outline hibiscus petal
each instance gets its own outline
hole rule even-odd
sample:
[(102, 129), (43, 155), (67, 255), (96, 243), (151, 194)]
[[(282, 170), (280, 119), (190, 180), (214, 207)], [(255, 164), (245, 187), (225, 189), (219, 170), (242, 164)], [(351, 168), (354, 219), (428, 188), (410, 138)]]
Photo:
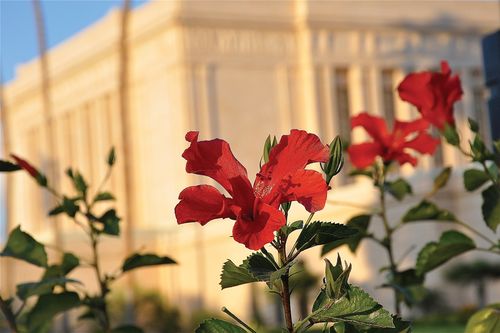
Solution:
[(175, 208), (175, 213), (178, 224), (181, 224), (189, 222), (198, 222), (202, 225), (204, 225), (211, 220), (219, 218), (235, 218), (234, 214), (230, 211), (229, 207), (232, 201), (223, 195), (214, 187), (209, 185), (199, 185), (188, 187), (181, 192), (179, 196), (180, 201)]
[(351, 161), (354, 166), (358, 168), (365, 168), (371, 165), (375, 160), (376, 156), (382, 156), (383, 152), (382, 146), (376, 142), (369, 142), (365, 143), (350, 145), (347, 151), (349, 155)]
[(281, 195), (276, 190), (282, 179), (292, 174), (297, 170), (305, 168), (309, 163), (318, 162), (326, 162), (329, 158), (329, 150), (327, 146), (321, 143), (320, 139), (316, 135), (300, 130), (292, 130), (289, 135), (282, 136), (280, 142), (270, 151), (269, 162), (263, 165), (260, 172), (257, 176), (254, 185), (254, 190), (257, 197), (264, 198), (264, 201), (271, 200), (276, 200), (276, 196)]
[(435, 151), (440, 142), (441, 141), (437, 138), (432, 137), (432, 136), (425, 132), (420, 132), (415, 138), (405, 143), (404, 147), (413, 149), (423, 154), (428, 154), (432, 155)]
[(312, 213), (320, 210), (324, 208), (327, 196), (328, 187), (324, 178), (319, 172), (312, 170), (306, 170), (302, 169), (297, 171), (292, 175), (282, 180), (280, 192), (284, 193), (280, 203), (292, 201), (297, 201), (303, 205), (306, 209), (308, 211)]
[(236, 177), (241, 176), (247, 178), (247, 174), (246, 170), (236, 159), (232, 153), (229, 144), (225, 141), (220, 139), (216, 139), (208, 141), (198, 141), (198, 132), (191, 131), (186, 134), (186, 140), (192, 144), (187, 148), (182, 155), (187, 160), (186, 167), (186, 172), (191, 173), (208, 176), (216, 181), (225, 188), (231, 195), (233, 191), (230, 179)]
[(351, 128), (355, 128), (355, 127), (359, 126), (363, 127), (370, 136), (376, 141), (384, 142), (388, 135), (388, 130), (385, 122), (383, 118), (371, 115), (365, 112), (364, 112), (352, 117), (351, 118)]
[(429, 122), (426, 120), (422, 118), (416, 120), (407, 122), (403, 121), (397, 121), (396, 119), (394, 126), (394, 134), (397, 138), (398, 137), (404, 138), (412, 133), (426, 130), (429, 126)]
[(399, 85), (397, 89), (401, 99), (410, 103), (417, 107), (418, 109), (425, 108), (427, 109), (432, 108), (435, 102), (434, 100), (434, 96), (431, 91), (427, 88), (433, 76), (432, 72), (421, 72), (417, 73), (412, 73), (406, 76), (403, 80)]
[(243, 216), (239, 216), (233, 228), (233, 236), (236, 241), (241, 243), (251, 250), (259, 250), (265, 245), (271, 242), (274, 238), (274, 232), (278, 231), (286, 222), (284, 214), (277, 209), (267, 204), (260, 201), (255, 207), (253, 219), (249, 219)]
[(392, 159), (396, 160), (400, 165), (402, 165), (406, 163), (410, 163), (412, 166), (416, 166), (417, 164), (417, 159), (413, 156), (407, 153), (402, 152), (398, 152), (400, 153), (394, 154)]

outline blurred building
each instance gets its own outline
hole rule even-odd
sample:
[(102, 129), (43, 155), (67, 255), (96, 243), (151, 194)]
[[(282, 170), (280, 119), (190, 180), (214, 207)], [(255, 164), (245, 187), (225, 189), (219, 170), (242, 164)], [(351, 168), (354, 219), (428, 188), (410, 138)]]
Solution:
[[(181, 263), (176, 267), (147, 269), (136, 275), (143, 287), (158, 287), (174, 305), (192, 309), (202, 306), (217, 309), (223, 304), (245, 317), (250, 305), (250, 288), (243, 287), (219, 291), (219, 271), (227, 257), (238, 263), (250, 252), (230, 239), (232, 221), (213, 222), (202, 228), (196, 224), (177, 226), (173, 212), (179, 192), (188, 185), (210, 180), (185, 174), (182, 153), (187, 146), (183, 136), (188, 130), (199, 129), (202, 140), (219, 137), (229, 141), (236, 156), (247, 168), (250, 175), (257, 171), (263, 143), (268, 134), (279, 136), (296, 127), (318, 133), (327, 143), (337, 134), (350, 139), (349, 116), (365, 110), (382, 115), (391, 123), (395, 118), (409, 119), (417, 114), (412, 108), (398, 99), (394, 88), (409, 71), (439, 68), (439, 61), (446, 58), (454, 71), (460, 74), (465, 94), (457, 112), (458, 127), (465, 131), (467, 117), (475, 118), (485, 128), (489, 128), (483, 93), (480, 41), (482, 35), (499, 27), (498, 4), (493, 1), (323, 1), (289, 0), (264, 2), (244, 1), (179, 1), (151, 2), (132, 12), (127, 43), (129, 54), (129, 119), (124, 123), (119, 106), (119, 66), (120, 12), (114, 10), (101, 20), (49, 52), (51, 132), (43, 121), (39, 60), (19, 66), (15, 80), (6, 86), (5, 93), (12, 151), (42, 166), (57, 167), (56, 187), (70, 191), (71, 186), (63, 174), (67, 166), (78, 167), (96, 187), (105, 172), (105, 155), (113, 144), (118, 150), (118, 164), (108, 188), (117, 194), (119, 210), (134, 227), (134, 247), (169, 254)], [(9, 230), (19, 224), (37, 236), (54, 243), (53, 220), (45, 216), (54, 203), (42, 193), (25, 174), (12, 175), (11, 220), (7, 222)], [(323, 220), (344, 221), (359, 210), (332, 203), (336, 200), (367, 203), (376, 199), (370, 184), (362, 180), (350, 181), (344, 176), (336, 181), (327, 209), (317, 216)], [(356, 257), (343, 250), (346, 260), (353, 262), (354, 280), (365, 286), (383, 303), (391, 304), (390, 292), (373, 288), (381, 281), (376, 270), (385, 263), (383, 253), (366, 242)], [(413, 177), (416, 199), (406, 205), (416, 204), (419, 192), (432, 182), (430, 175), (443, 165), (461, 166), (464, 162), (454, 150), (444, 146), (434, 158), (422, 158), (418, 169), (404, 167), (401, 171)], [(440, 197), (441, 203), (467, 221), (480, 221), (480, 199), (464, 192), (458, 174)], [(396, 246), (401, 254), (409, 243), (419, 248), (429, 239), (436, 239), (446, 225), (409, 226), (398, 238)], [(10, 263), (3, 267), (2, 288), (13, 288), (15, 281), (37, 278), (39, 273), (30, 267)], [(59, 224), (64, 246), (85, 256), (84, 239), (71, 221), (61, 220)], [(105, 266), (112, 270), (118, 266), (126, 248), (124, 241), (112, 239), (103, 246)], [(311, 254), (310, 264), (317, 273), (323, 271), (323, 261)], [(132, 140), (126, 148), (133, 163), (125, 166), (123, 133)], [(451, 300), (460, 304), (474, 294), (469, 295), (450, 293)], [(55, 141), (55, 156), (47, 156), (47, 136)], [(84, 271), (74, 275), (92, 285), (92, 277)], [(392, 216), (396, 217), (406, 209), (393, 202)], [(432, 273), (429, 285), (439, 284), (439, 274)], [(410, 265), (416, 254), (415, 250), (404, 260)], [(259, 299), (264, 310), (269, 300)], [(298, 209), (293, 213), (298, 217), (306, 214)]]

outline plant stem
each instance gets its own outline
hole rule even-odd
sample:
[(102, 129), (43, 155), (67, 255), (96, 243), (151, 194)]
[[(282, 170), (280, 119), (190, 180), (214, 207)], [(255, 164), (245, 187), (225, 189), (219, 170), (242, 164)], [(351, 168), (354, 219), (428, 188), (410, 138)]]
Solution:
[(93, 233), (91, 233), (91, 242), (93, 254), (93, 265), (100, 289), (100, 297), (102, 300), (102, 305), (101, 303), (99, 309), (102, 313), (101, 324), (104, 332), (110, 332), (110, 323), (108, 311), (107, 312), (106, 296), (109, 290), (108, 288), (106, 279), (102, 277), (99, 259), (98, 249), (97, 244), (98, 246), (98, 240), (97, 236)]
[(18, 329), (15, 316), (11, 309), (6, 300), (4, 300), (0, 295), (0, 309), (1, 311), (4, 315), (8, 325), (12, 333), (19, 333)]
[(240, 319), (225, 307), (221, 307), (223, 308), (221, 310), (236, 321), (243, 326), (249, 331), (252, 333), (258, 333), (254, 330), (247, 324)]
[[(287, 270), (284, 275), (281, 276), (282, 286), (282, 291), (280, 295), (281, 297), (283, 308), (286, 325), (286, 327), (289, 333), (293, 333), (294, 332), (292, 316), (291, 311), (290, 294), (289, 281), (289, 271)], [(283, 266), (287, 264), (286, 246), (287, 236), (280, 232), (280, 241), (281, 245), (278, 252), (279, 252), (280, 264)], [(312, 213), (306, 223), (307, 224), (312, 218)]]
[[(380, 173), (377, 180), (377, 186), (379, 190), (379, 197), (381, 208), (379, 215), (382, 220), (386, 236), (385, 240), (381, 244), (386, 250), (388, 256), (390, 267), (390, 271), (393, 277), (398, 273), (397, 266), (394, 256), (392, 244), (392, 235), (394, 230), (390, 225), (387, 217), (386, 198), (384, 189), (385, 175), (386, 171), (385, 166), (381, 165)], [(398, 316), (401, 314), (401, 305), (398, 296), (397, 290), (394, 289), (394, 297), (395, 311)]]
[(477, 230), (466, 223), (460, 220), (456, 220), (455, 223), (456, 223), (470, 231), (475, 234), (479, 237), (486, 241), (490, 244), (494, 246), (497, 246), (497, 244), (486, 236)]

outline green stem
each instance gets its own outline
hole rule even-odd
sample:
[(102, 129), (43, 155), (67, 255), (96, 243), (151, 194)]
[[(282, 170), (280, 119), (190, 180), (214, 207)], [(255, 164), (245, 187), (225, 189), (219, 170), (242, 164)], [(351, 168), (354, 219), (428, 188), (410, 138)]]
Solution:
[(4, 300), (0, 295), (0, 309), (1, 311), (4, 315), (8, 325), (12, 333), (17, 333), (19, 332), (16, 321), (16, 318), (9, 305), (6, 300)]
[(490, 244), (494, 246), (497, 246), (497, 244), (486, 236), (477, 230), (466, 223), (460, 220), (456, 220), (455, 223), (456, 223), (470, 231), (475, 234), (479, 237), (486, 241)]
[(240, 319), (225, 307), (221, 307), (223, 308), (221, 310), (244, 327), (250, 332), (253, 333), (258, 333), (254, 330), (247, 324)]
[[(287, 329), (289, 333), (293, 333), (294, 331), (292, 316), (291, 311), (290, 293), (289, 282), (289, 271), (287, 270), (281, 277), (282, 286), (282, 290), (280, 294), (283, 307), (285, 321)], [(280, 243), (279, 253), (280, 265), (285, 266), (288, 262), (286, 252), (286, 246), (287, 236), (281, 232), (279, 233)], [(306, 225), (311, 221), (313, 213), (306, 222)]]

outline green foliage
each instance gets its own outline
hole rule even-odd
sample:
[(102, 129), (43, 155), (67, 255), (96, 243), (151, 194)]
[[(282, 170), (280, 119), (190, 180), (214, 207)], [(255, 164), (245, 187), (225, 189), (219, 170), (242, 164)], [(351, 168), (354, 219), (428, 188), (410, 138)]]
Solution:
[(225, 321), (217, 319), (210, 319), (205, 321), (196, 329), (195, 333), (248, 333), (244, 329), (240, 327)]
[(155, 254), (150, 253), (144, 254), (140, 254), (136, 253), (126, 258), (122, 266), (122, 271), (125, 272), (134, 269), (149, 266), (163, 265), (176, 264), (174, 260), (169, 257), (165, 256), (159, 256)]
[(20, 225), (10, 233), (4, 249), (0, 254), (0, 256), (4, 256), (16, 258), (41, 267), (47, 267), (47, 254), (43, 245), (35, 240), (31, 235), (21, 230)]
[(448, 143), (454, 146), (458, 146), (460, 143), (460, 138), (458, 133), (455, 127), (448, 124), (446, 124), (445, 127), (444, 131), (442, 133)]
[(358, 231), (354, 228), (345, 225), (334, 223), (316, 221), (307, 225), (302, 231), (298, 238), (296, 247), (299, 252), (315, 246), (322, 245), (336, 241), (344, 240), (354, 236)]
[(49, 294), (53, 292), (54, 287), (59, 286), (64, 286), (68, 283), (80, 283), (79, 281), (62, 277), (49, 277), (42, 280), (38, 282), (27, 283), (17, 284), (17, 295), (21, 300), (25, 300), (29, 297), (34, 296)]
[(435, 177), (434, 182), (434, 187), (433, 191), (437, 191), (442, 188), (445, 187), (449, 180), (452, 173), (452, 168), (450, 167), (446, 167)]
[(29, 332), (36, 330), (51, 320), (56, 315), (62, 312), (64, 312), (81, 305), (81, 303), (78, 294), (74, 292), (65, 292), (57, 294), (46, 294), (39, 297), (34, 307), (29, 311), (27, 319)]
[(96, 202), (100, 201), (104, 201), (115, 200), (115, 197), (109, 192), (99, 192), (95, 197), (93, 201)]
[(400, 202), (406, 195), (410, 195), (413, 193), (411, 185), (408, 182), (401, 178), (397, 179), (397, 180), (390, 182), (389, 181), (385, 182), (384, 186), (387, 191), (396, 199)]
[(482, 206), (482, 212), (484, 220), (490, 229), (495, 233), (500, 223), (500, 188), (496, 184), (492, 185), (482, 192), (483, 203)]
[(336, 300), (329, 300), (316, 311), (310, 319), (313, 323), (331, 322), (335, 322), (339, 321), (355, 325), (360, 325), (372, 327), (389, 328), (394, 328), (393, 320), (389, 312), (371, 298), (366, 292), (355, 286), (351, 286), (346, 295)]
[(439, 208), (433, 203), (426, 200), (422, 200), (417, 206), (410, 208), (402, 218), (403, 222), (412, 222), (429, 220), (442, 221), (456, 221), (456, 217), (450, 212)]
[(75, 217), (79, 210), (79, 207), (77, 203), (79, 200), (79, 198), (75, 198), (71, 199), (65, 196), (63, 198), (63, 202), (59, 205), (54, 208), (50, 211), (49, 212), (49, 216), (55, 216), (59, 214), (64, 213), (70, 217)]
[(221, 288), (224, 289), (244, 284), (258, 281), (250, 272), (245, 262), (241, 266), (236, 266), (231, 260), (228, 260), (224, 263), (223, 267), (220, 282)]
[(297, 230), (299, 230), (303, 228), (303, 221), (301, 220), (297, 220), (299, 221), (295, 221), (282, 227), (281, 230), (284, 234), (286, 236), (288, 236), (293, 232)]
[(465, 333), (496, 333), (500, 332), (500, 303), (490, 305), (483, 309), (475, 313), (469, 320), (465, 329)]
[(108, 166), (111, 167), (115, 164), (116, 160), (116, 154), (115, 149), (116, 148), (112, 147), (109, 152), (108, 154), (107, 161)]
[(465, 187), (467, 191), (473, 191), (477, 189), (487, 182), (490, 178), (489, 177), (484, 171), (476, 169), (470, 169), (465, 171), (463, 175), (464, 187)]
[(418, 275), (422, 275), (438, 267), (452, 258), (475, 248), (475, 244), (474, 241), (462, 233), (455, 231), (448, 231), (442, 234), (438, 242), (430, 242), (421, 250), (418, 256), (416, 266), (416, 271)]
[(21, 167), (16, 164), (4, 160), (0, 160), (0, 172), (12, 172), (16, 171), (21, 170)]
[(357, 230), (356, 234), (348, 238), (343, 239), (325, 244), (322, 248), (321, 253), (322, 256), (328, 253), (334, 249), (338, 247), (343, 245), (347, 245), (352, 252), (356, 251), (362, 239), (366, 237), (372, 215), (363, 214), (352, 217), (346, 224), (347, 226)]
[(332, 178), (340, 172), (344, 164), (343, 149), (342, 141), (339, 136), (336, 136), (334, 140), (330, 143), (330, 155), (329, 159), (327, 163), (321, 165), (322, 169), (326, 176), (326, 181), (328, 185)]
[(334, 267), (328, 259), (325, 259), (326, 264), (325, 273), (325, 288), (326, 296), (330, 299), (339, 299), (347, 293), (349, 289), (348, 279), (353, 266), (348, 265), (345, 271), (341, 262), (340, 256), (338, 256), (336, 265)]

